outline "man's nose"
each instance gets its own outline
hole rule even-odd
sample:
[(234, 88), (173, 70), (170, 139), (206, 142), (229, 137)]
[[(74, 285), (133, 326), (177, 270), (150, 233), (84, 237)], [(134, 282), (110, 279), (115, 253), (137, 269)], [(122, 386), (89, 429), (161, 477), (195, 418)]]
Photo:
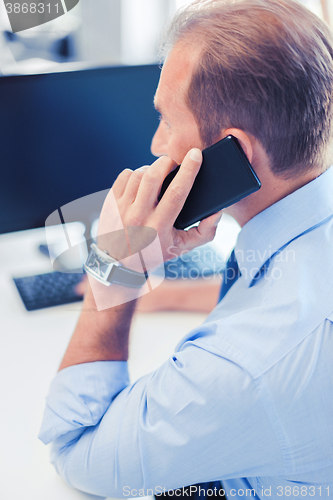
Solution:
[(162, 156), (167, 155), (167, 134), (163, 129), (160, 123), (153, 137), (151, 144), (151, 152), (154, 156), (158, 157)]

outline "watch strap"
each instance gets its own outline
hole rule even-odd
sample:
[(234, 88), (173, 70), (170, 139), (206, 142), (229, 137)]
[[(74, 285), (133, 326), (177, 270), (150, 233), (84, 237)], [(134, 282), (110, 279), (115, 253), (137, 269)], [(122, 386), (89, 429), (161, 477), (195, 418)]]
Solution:
[(145, 283), (147, 278), (145, 274), (134, 271), (122, 266), (114, 266), (111, 271), (107, 279), (108, 282), (134, 288), (141, 288)]

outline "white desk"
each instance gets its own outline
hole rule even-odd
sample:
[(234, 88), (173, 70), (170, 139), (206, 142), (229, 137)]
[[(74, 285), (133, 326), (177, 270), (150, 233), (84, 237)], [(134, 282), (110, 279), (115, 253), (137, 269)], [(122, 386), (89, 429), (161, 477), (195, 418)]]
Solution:
[[(1, 369), (0, 388), (1, 401), (0, 426), (0, 484), (1, 498), (8, 500), (77, 500), (100, 498), (84, 494), (69, 487), (56, 473), (53, 467), (49, 464), (48, 449), (37, 438), (44, 407), (44, 402), (50, 383), (56, 372), (79, 315), (81, 303), (73, 304), (32, 312), (26, 311), (11, 277), (18, 277), (51, 271), (50, 261), (38, 252), (38, 244), (45, 242), (44, 229), (28, 231), (0, 236), (0, 365)], [(134, 320), (131, 335), (131, 356), (129, 364), (132, 381), (156, 368), (169, 356), (180, 338), (203, 321), (205, 314), (168, 313), (138, 314)], [(217, 240), (223, 242), (222, 251), (226, 256), (234, 244), (239, 229), (227, 219), (219, 228)]]

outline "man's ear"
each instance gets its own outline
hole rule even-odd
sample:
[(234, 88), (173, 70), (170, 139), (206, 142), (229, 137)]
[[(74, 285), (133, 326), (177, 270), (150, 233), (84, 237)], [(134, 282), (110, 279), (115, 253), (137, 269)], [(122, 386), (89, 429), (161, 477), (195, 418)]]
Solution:
[(238, 139), (239, 142), (250, 163), (252, 162), (253, 154), (253, 147), (251, 138), (247, 133), (240, 129), (234, 128), (229, 128), (222, 131), (220, 139), (229, 136), (227, 135), (231, 135)]

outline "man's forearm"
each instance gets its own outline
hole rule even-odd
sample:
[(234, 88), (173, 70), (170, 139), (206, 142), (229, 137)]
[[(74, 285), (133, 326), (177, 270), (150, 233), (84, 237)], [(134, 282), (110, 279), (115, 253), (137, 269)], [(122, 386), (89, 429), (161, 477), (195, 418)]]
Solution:
[(178, 311), (211, 312), (216, 305), (218, 300), (219, 291), (221, 286), (221, 279), (218, 275), (207, 279), (189, 280), (164, 280), (164, 282), (150, 293), (142, 296), (138, 301), (136, 311), (141, 312), (172, 311)]
[[(125, 361), (128, 357), (128, 350), (129, 332), (132, 318), (135, 306), (135, 300), (101, 311), (97, 310), (93, 294), (88, 283), (88, 286), (81, 315), (59, 368), (60, 370), (73, 365), (95, 361)], [(125, 294), (126, 290), (122, 286), (112, 285), (112, 293), (119, 294)]]

